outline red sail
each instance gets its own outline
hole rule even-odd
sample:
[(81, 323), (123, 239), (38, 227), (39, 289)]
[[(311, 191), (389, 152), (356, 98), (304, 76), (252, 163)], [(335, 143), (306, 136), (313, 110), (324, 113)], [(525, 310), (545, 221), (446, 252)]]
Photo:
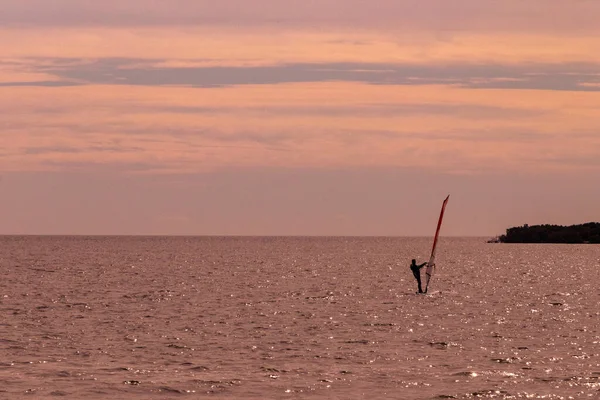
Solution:
[(449, 194), (443, 202), (435, 234), (430, 259), (427, 266), (426, 273), (426, 287), (425, 292), (426, 292), (434, 270), (435, 264), (435, 256), (438, 239), (440, 230), (442, 223), (443, 218), (445, 209), (449, 198)]

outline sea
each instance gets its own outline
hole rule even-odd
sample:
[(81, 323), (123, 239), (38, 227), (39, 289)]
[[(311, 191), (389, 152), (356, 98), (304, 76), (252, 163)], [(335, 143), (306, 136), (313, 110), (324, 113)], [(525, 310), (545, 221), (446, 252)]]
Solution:
[(417, 286), (409, 267), (412, 258), (424, 263), (429, 257), (431, 238), (382, 237), (237, 237), (1, 236), (0, 241), (0, 399), (179, 399), (183, 398), (268, 399), (600, 399), (600, 245), (512, 244), (487, 243), (487, 238), (440, 237), (436, 270), (427, 295), (416, 294)]

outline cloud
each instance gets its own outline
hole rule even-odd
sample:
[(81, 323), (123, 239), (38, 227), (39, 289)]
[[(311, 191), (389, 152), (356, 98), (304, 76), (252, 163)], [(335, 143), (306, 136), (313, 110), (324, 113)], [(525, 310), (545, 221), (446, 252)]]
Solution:
[(27, 86), (36, 87), (63, 87), (76, 86), (81, 84), (76, 82), (60, 80), (61, 81), (39, 81), (5, 82), (0, 82), (0, 87), (29, 87)]
[(418, 103), (392, 104), (386, 103), (366, 103), (352, 105), (272, 105), (254, 106), (250, 105), (230, 106), (198, 106), (176, 105), (133, 106), (128, 109), (132, 113), (181, 114), (187, 114), (199, 116), (206, 115), (234, 115), (242, 117), (265, 117), (282, 116), (331, 117), (350, 117), (358, 115), (364, 118), (379, 118), (420, 115), (439, 116), (451, 116), (459, 118), (479, 119), (524, 118), (539, 117), (549, 112), (545, 110), (523, 109), (524, 108), (468, 104)]
[(47, 160), (41, 162), (41, 165), (45, 166), (44, 170), (55, 170), (75, 172), (96, 172), (101, 171), (104, 173), (124, 173), (122, 172), (134, 173), (145, 172), (145, 173), (162, 171), (163, 172), (168, 172), (170, 168), (163, 164), (152, 162), (122, 161), (101, 162), (99, 161), (71, 161)]
[[(548, 134), (526, 129), (509, 130), (503, 127), (485, 130), (459, 130), (452, 128), (429, 131), (370, 130), (347, 127), (343, 129), (294, 129), (290, 126), (277, 130), (240, 130), (225, 132), (213, 128), (195, 132), (182, 127), (175, 127), (168, 132), (138, 129), (133, 137), (127, 130), (104, 131), (82, 137), (77, 126), (59, 127), (58, 132), (69, 132), (53, 139), (73, 145), (38, 145), (31, 139), (6, 155), (5, 160), (10, 166), (16, 160), (21, 167), (29, 165), (35, 170), (53, 169), (87, 171), (107, 170), (134, 173), (146, 172), (183, 173), (209, 169), (222, 169), (228, 166), (301, 167), (397, 166), (423, 169), (442, 168), (448, 172), (471, 173), (499, 170), (524, 170), (534, 166), (547, 168), (599, 168), (597, 157), (593, 158), (593, 146), (600, 143), (587, 135), (572, 135), (568, 148), (564, 146), (565, 136), (558, 133)], [(109, 142), (119, 138), (119, 144), (96, 144), (101, 141)]]
[(401, 33), (338, 29), (316, 30), (289, 29), (283, 33), (265, 29), (254, 30), (239, 28), (226, 29), (219, 27), (132, 27), (6, 28), (0, 28), (0, 46), (9, 64), (0, 64), (0, 68), (28, 68), (23, 60), (27, 57), (38, 57), (37, 62), (50, 62), (57, 58), (62, 64), (87, 62), (91, 59), (137, 59), (140, 67), (155, 60), (155, 67), (212, 66), (267, 66), (288, 64), (345, 62), (364, 63), (401, 63), (444, 65), (467, 63), (483, 65), (545, 64), (569, 62), (600, 63), (600, 35), (571, 35), (555, 33), (477, 32), (454, 32), (449, 35), (441, 35), (427, 31), (409, 30)]
[[(176, 78), (179, 69), (188, 70), (183, 83), (202, 75), (206, 67), (158, 67), (164, 60), (113, 59), (79, 60), (54, 59), (27, 60), (34, 72), (79, 82), (80, 86), (59, 88), (31, 87), (6, 88), (0, 92), (0, 103), (5, 111), (2, 126), (5, 137), (9, 137), (0, 164), (2, 170), (37, 170), (78, 168), (92, 171), (105, 164), (123, 172), (189, 172), (230, 167), (305, 167), (392, 166), (431, 169), (441, 168), (458, 173), (478, 173), (495, 170), (510, 171), (578, 167), (560, 163), (561, 158), (590, 160), (598, 141), (593, 132), (600, 124), (597, 112), (599, 98), (593, 92), (555, 90), (541, 94), (534, 90), (501, 90), (469, 87), (474, 82), (483, 85), (493, 82), (524, 82), (531, 77), (564, 76), (568, 79), (594, 79), (594, 64), (479, 65), (461, 64), (448, 66), (377, 63), (299, 63), (259, 67), (277, 71), (280, 84), (230, 85), (218, 88), (197, 89), (192, 86), (140, 81), (135, 85), (122, 85), (119, 77), (122, 72), (158, 69), (162, 73)], [(340, 81), (286, 82), (297, 73), (306, 70), (330, 77), (341, 76)], [(258, 67), (209, 67), (226, 72), (225, 78), (239, 79), (235, 73), (250, 74)], [(382, 73), (399, 81), (419, 74), (418, 84), (396, 85), (378, 83)], [(454, 84), (431, 85), (444, 70), (443, 80), (454, 79)], [(586, 163), (580, 168), (598, 168), (595, 163)], [(362, 77), (358, 82), (344, 81), (349, 77)]]
[(531, 0), (508, 0), (498, 1), (476, 0), (398, 0), (322, 0), (316, 1), (294, 0), (173, 0), (167, 1), (131, 0), (126, 1), (114, 0), (97, 1), (85, 0), (4, 0), (0, 17), (0, 24), (12, 26), (42, 26), (88, 26), (92, 25), (115, 26), (173, 25), (182, 26), (215, 25), (237, 27), (243, 26), (306, 27), (345, 27), (395, 30), (413, 28), (443, 31), (448, 30), (464, 30), (547, 31), (598, 31), (597, 17), (600, 13), (600, 5), (597, 1)]
[(140, 147), (107, 146), (91, 145), (87, 147), (63, 146), (34, 146), (25, 148), (22, 154), (29, 155), (58, 154), (72, 154), (92, 152), (126, 153), (144, 150)]
[[(375, 85), (454, 85), (466, 88), (523, 89), (584, 91), (600, 91), (600, 65), (591, 63), (570, 63), (513, 65), (457, 63), (443, 65), (402, 63), (298, 63), (264, 66), (208, 66), (186, 67), (148, 67), (148, 60), (134, 59), (109, 58), (94, 60), (83, 60), (73, 64), (71, 59), (62, 66), (58, 58), (37, 67), (37, 71), (54, 76), (65, 85), (74, 84), (94, 84), (160, 86), (183, 86), (205, 88), (245, 85), (270, 85), (288, 83), (327, 82), (337, 81), (365, 83)], [(157, 64), (163, 60), (154, 60)]]
[(569, 169), (587, 169), (600, 170), (600, 152), (591, 152), (591, 154), (584, 155), (580, 154), (568, 155), (560, 155), (552, 156), (539, 160), (545, 163), (563, 166), (565, 170)]

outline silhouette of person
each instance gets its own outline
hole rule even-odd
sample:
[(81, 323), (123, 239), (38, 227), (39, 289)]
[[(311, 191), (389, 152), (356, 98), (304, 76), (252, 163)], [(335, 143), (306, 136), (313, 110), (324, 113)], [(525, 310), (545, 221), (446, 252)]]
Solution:
[(423, 263), (424, 264), (417, 265), (415, 259), (412, 259), (412, 264), (411, 262), (410, 268), (418, 284), (418, 293), (423, 293), (421, 282), (421, 276), (420, 269), (426, 265), (427, 265), (427, 262)]

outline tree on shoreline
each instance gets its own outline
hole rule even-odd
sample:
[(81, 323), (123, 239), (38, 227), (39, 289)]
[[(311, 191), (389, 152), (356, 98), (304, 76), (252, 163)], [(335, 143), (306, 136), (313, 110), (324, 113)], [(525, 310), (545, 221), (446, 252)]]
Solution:
[(570, 244), (585, 243), (600, 243), (600, 223), (596, 222), (591, 222), (582, 224), (567, 226), (543, 224), (545, 225), (535, 225), (531, 226), (526, 224), (522, 226), (509, 228), (506, 230), (506, 234), (499, 236), (497, 241), (501, 243), (566, 243)]

